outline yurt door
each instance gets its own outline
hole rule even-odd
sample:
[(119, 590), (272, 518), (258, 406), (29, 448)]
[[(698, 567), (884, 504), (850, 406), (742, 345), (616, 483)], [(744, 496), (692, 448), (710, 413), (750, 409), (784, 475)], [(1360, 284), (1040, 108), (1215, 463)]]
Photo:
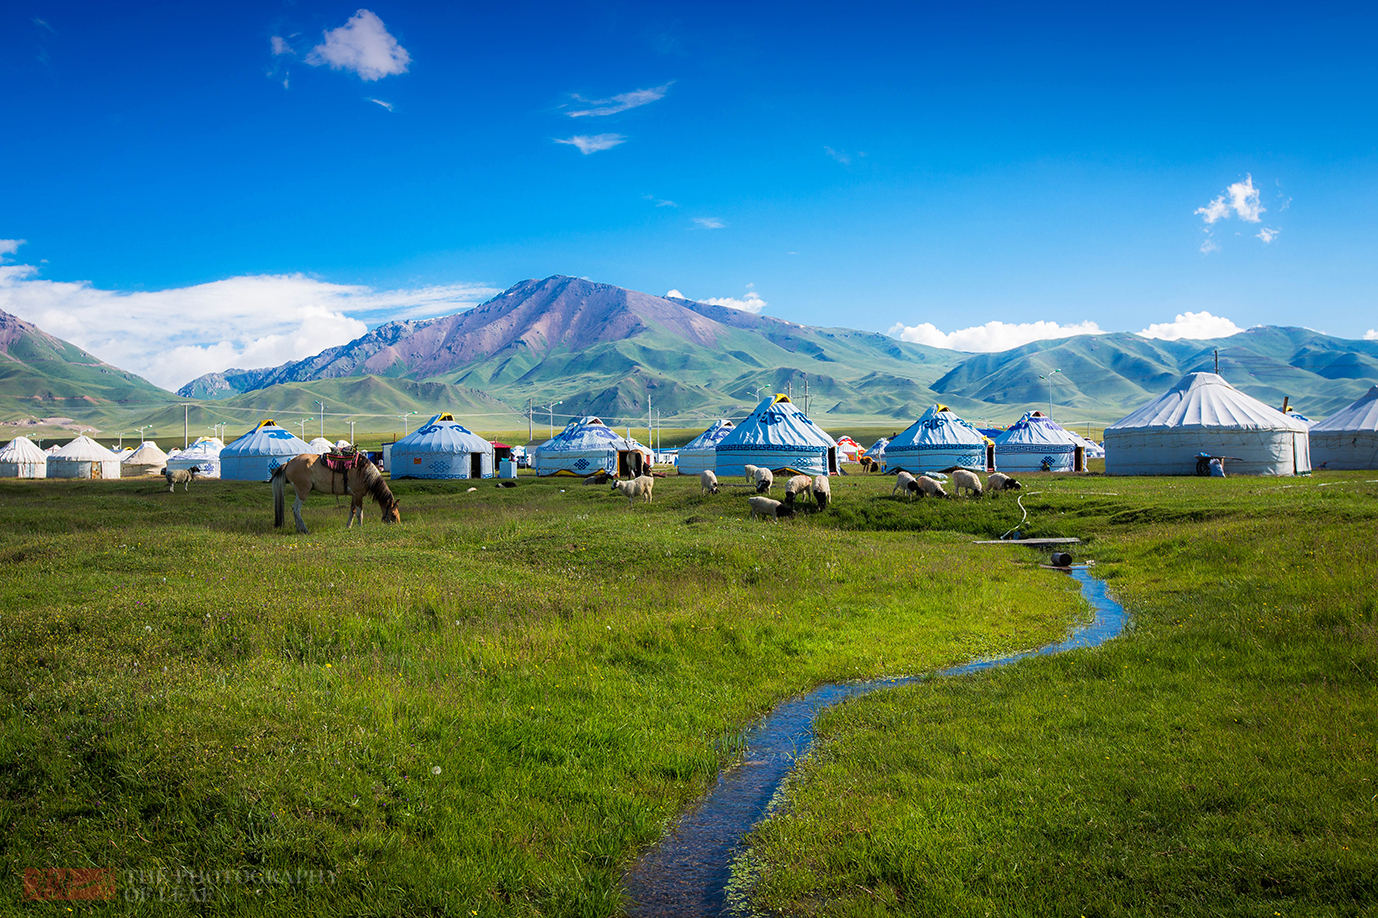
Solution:
[(835, 447), (828, 448), (828, 463), (827, 472), (831, 475), (840, 474), (837, 461), (837, 451)]
[(985, 448), (986, 460), (986, 468), (987, 472), (992, 472), (996, 470), (995, 461), (995, 447), (991, 444), (987, 444)]
[(469, 477), (472, 479), (478, 479), (482, 478), (482, 453), (470, 453), (470, 470)]
[(621, 479), (639, 477), (640, 469), (640, 455), (636, 451), (625, 450), (617, 452), (617, 476)]
[(102, 469), (103, 463), (96, 461), (90, 463), (90, 473), (89, 477), (94, 480), (102, 478)]
[(1074, 464), (1074, 472), (1085, 472), (1085, 448), (1080, 446), (1075, 447)]

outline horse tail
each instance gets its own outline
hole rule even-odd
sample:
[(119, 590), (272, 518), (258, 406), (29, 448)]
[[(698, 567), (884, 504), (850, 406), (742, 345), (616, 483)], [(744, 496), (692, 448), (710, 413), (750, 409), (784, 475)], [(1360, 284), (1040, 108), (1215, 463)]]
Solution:
[(286, 468), (284, 464), (274, 470), (271, 479), (274, 501), (274, 528), (281, 528), (284, 521), (284, 503), (286, 479), (285, 474)]

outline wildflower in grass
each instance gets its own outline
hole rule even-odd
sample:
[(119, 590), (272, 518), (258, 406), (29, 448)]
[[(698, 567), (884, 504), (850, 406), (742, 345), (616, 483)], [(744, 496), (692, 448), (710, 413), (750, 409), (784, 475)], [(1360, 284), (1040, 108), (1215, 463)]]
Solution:
[(440, 766), (434, 766), (431, 770), (432, 774), (437, 776), (441, 774), (442, 770)]

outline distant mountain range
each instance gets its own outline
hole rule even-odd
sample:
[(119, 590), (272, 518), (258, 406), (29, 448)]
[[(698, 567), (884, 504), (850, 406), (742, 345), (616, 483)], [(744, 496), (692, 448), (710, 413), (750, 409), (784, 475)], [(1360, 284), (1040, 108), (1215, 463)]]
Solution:
[(808, 393), (808, 412), (827, 424), (907, 424), (938, 400), (975, 421), (1013, 421), (1022, 411), (1048, 405), (1047, 375), (1055, 371), (1052, 393), (1055, 415), (1083, 423), (1108, 424), (1160, 394), (1187, 372), (1213, 368), (1217, 352), (1221, 373), (1235, 386), (1273, 405), (1290, 396), (1291, 405), (1313, 418), (1323, 417), (1358, 397), (1378, 378), (1378, 342), (1339, 339), (1301, 328), (1259, 327), (1221, 340), (1163, 341), (1120, 333), (1041, 341), (998, 353), (970, 354), (903, 342), (882, 334), (839, 328), (816, 328), (703, 303), (650, 295), (568, 276), (524, 281), (473, 310), (426, 320), (387, 323), (346, 344), (279, 367), (229, 370), (200, 376), (173, 395), (0, 311), (0, 413), (32, 418), (58, 414), (116, 425), (151, 424), (164, 431), (188, 423), (186, 401), (200, 403), (198, 424), (226, 416), (246, 420), (268, 411), (311, 415), (323, 401), (332, 413), (386, 416), (446, 410), (474, 417), (473, 426), (507, 430), (520, 424), (528, 406), (562, 402), (555, 419), (586, 413), (634, 426), (646, 416), (648, 402), (662, 417), (694, 427), (703, 418), (739, 414), (762, 394), (792, 389), (797, 403)]

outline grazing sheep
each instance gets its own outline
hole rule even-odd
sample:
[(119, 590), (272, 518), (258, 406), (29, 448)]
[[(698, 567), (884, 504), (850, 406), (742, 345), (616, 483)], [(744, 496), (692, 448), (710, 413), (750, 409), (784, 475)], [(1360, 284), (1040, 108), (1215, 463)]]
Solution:
[(608, 483), (612, 477), (605, 469), (599, 469), (597, 472), (583, 479), (583, 484), (588, 485), (602, 485)]
[(793, 508), (796, 498), (800, 495), (808, 495), (812, 482), (811, 478), (806, 475), (794, 475), (785, 484), (785, 503)]
[(758, 517), (775, 519), (792, 516), (795, 511), (779, 501), (767, 497), (753, 496), (748, 499), (751, 509), (749, 518), (754, 519)]
[(920, 497), (928, 497), (947, 498), (949, 497), (939, 481), (922, 474), (916, 481), (915, 485), (919, 492)]
[(908, 499), (912, 499), (913, 494), (918, 492), (918, 488), (915, 477), (907, 471), (901, 471), (897, 474), (895, 486), (892, 489), (892, 496), (898, 491), (903, 491)]
[(960, 496), (964, 488), (973, 496), (980, 498), (983, 494), (983, 489), (979, 476), (971, 472), (960, 469), (953, 472), (954, 496)]
[(654, 478), (649, 476), (643, 476), (626, 481), (612, 481), (611, 491), (617, 491), (628, 498), (629, 506), (633, 505), (639, 496), (646, 503), (652, 502), (652, 494), (654, 482)]
[(773, 472), (768, 468), (761, 467), (755, 469), (755, 489), (757, 494), (769, 494), (773, 484)]
[(187, 469), (183, 469), (173, 470), (165, 467), (162, 472), (169, 484), (169, 492), (175, 491), (175, 483), (184, 483), (184, 491), (188, 490), (190, 482), (194, 480), (196, 476), (200, 471), (198, 466), (193, 466)]
[(701, 493), (704, 495), (719, 493), (719, 485), (714, 471), (710, 470), (705, 470), (700, 473)]
[(1020, 490), (1021, 486), (1019, 482), (1013, 478), (1002, 473), (997, 472), (990, 475), (987, 480), (987, 489), (993, 493), (1008, 490)]
[(821, 475), (815, 477), (812, 482), (812, 492), (820, 511), (826, 510), (829, 501), (831, 496), (830, 487), (830, 481), (827, 475)]
[(745, 465), (743, 468), (743, 475), (748, 483), (754, 485), (756, 480), (756, 474), (758, 467), (751, 465)]
[(513, 488), (517, 487), (517, 482), (514, 480), (502, 480), (495, 483), (495, 487), (500, 488)]

